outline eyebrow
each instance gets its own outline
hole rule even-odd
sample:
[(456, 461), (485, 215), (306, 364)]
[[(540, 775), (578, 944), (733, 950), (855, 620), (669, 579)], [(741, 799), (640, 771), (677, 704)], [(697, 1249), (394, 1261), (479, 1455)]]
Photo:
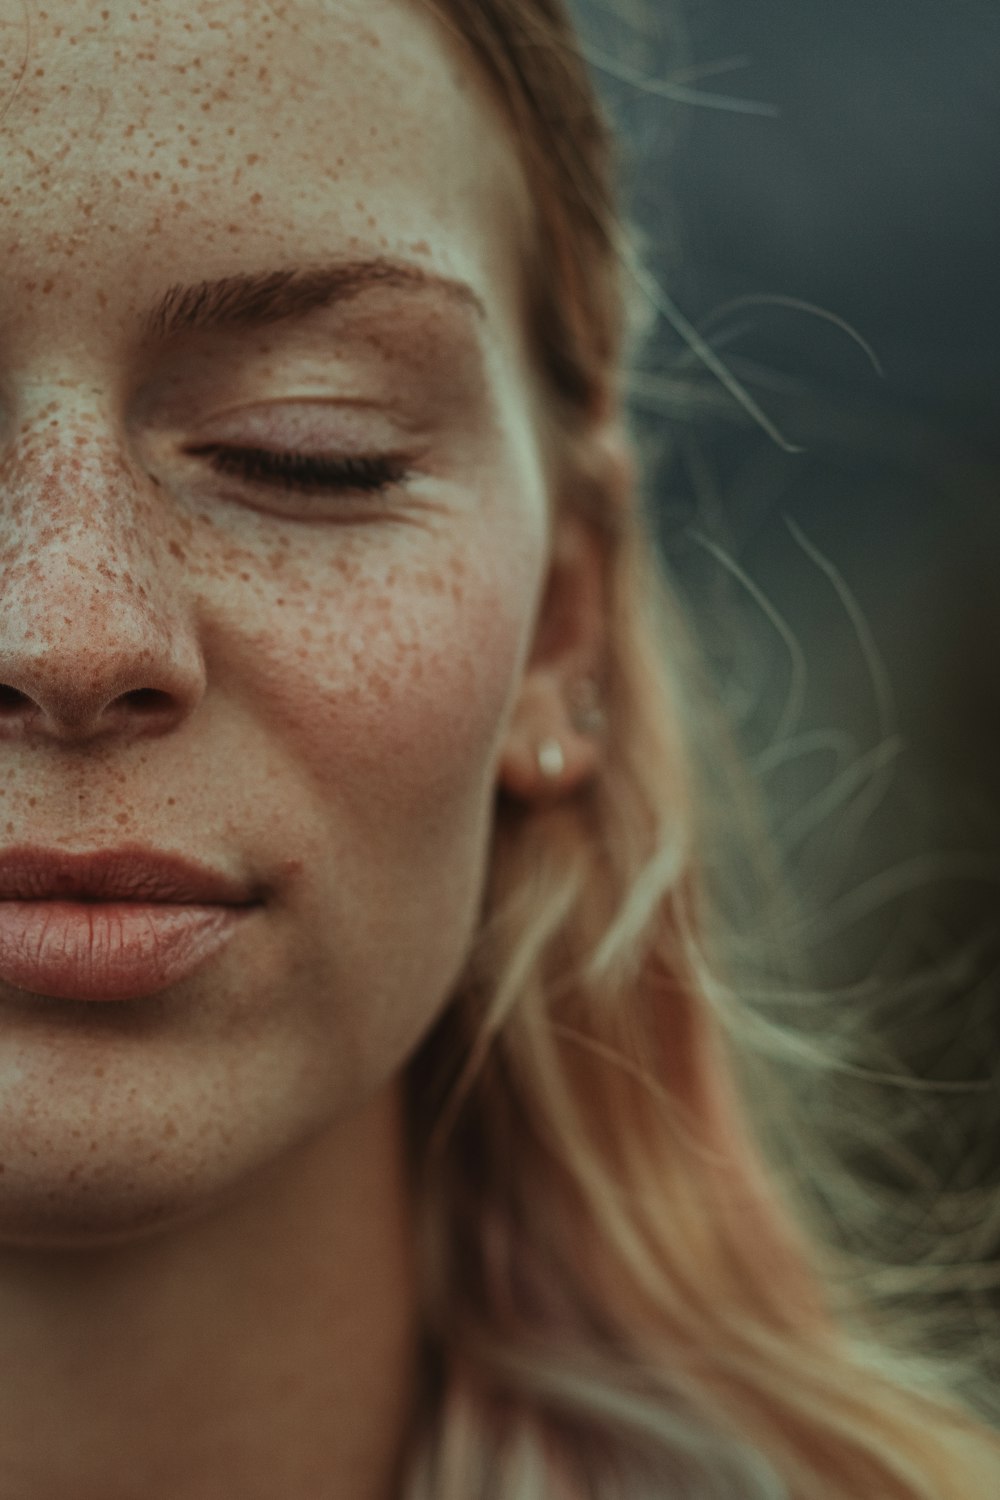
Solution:
[(252, 274), (239, 274), (212, 281), (172, 285), (146, 314), (143, 324), (146, 339), (165, 340), (187, 333), (258, 327), (297, 317), (382, 287), (415, 291), (433, 290), (473, 309), (485, 319), (485, 306), (468, 283), (430, 272), (411, 262), (380, 257), (362, 260), (344, 260), (313, 268), (289, 268)]

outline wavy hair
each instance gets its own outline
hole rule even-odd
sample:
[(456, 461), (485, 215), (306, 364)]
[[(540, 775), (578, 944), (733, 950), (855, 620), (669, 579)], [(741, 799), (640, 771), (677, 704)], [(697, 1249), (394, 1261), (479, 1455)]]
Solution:
[[(481, 927), (462, 984), (407, 1071), (409, 1140), (420, 1227), (425, 1376), (401, 1488), (405, 1500), (982, 1500), (1000, 1493), (1000, 1425), (962, 1349), (929, 1348), (934, 1266), (914, 1269), (923, 1304), (896, 1296), (907, 1277), (857, 1241), (893, 1205), (864, 1186), (835, 1148), (819, 1104), (848, 1073), (845, 1025), (828, 1029), (784, 956), (780, 930), (790, 902), (768, 852), (763, 823), (679, 615), (641, 494), (622, 508), (584, 476), (567, 490), (605, 537), (609, 579), (606, 757), (596, 781), (567, 801), (537, 810), (500, 796)], [(619, 397), (628, 348), (629, 244), (615, 203), (613, 139), (561, 0), (423, 0), (489, 80), (519, 148), (537, 213), (526, 265), (536, 347), (571, 462), (574, 436)]]

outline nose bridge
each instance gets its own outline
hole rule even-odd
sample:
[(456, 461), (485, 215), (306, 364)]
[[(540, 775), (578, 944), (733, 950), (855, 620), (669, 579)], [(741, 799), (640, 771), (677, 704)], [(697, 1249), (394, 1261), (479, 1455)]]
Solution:
[(193, 702), (200, 690), (201, 664), (195, 637), (184, 625), (183, 605), (165, 542), (165, 516), (153, 481), (138, 473), (114, 431), (91, 411), (88, 421), (71, 421), (52, 409), (22, 431), (11, 457), (0, 472), (0, 736), (14, 729), (30, 729), (67, 737), (162, 728)]
[[(30, 623), (43, 639), (54, 639), (85, 624), (89, 632), (102, 628), (117, 636), (127, 629), (147, 629), (154, 624), (154, 605), (150, 590), (156, 546), (154, 510), (120, 446), (110, 434), (61, 425), (56, 418), (50, 427), (23, 434), (5, 481), (0, 480), (0, 566), (4, 574), (3, 604), (18, 606), (24, 624)], [(27, 588), (18, 587), (18, 580), (31, 580)]]

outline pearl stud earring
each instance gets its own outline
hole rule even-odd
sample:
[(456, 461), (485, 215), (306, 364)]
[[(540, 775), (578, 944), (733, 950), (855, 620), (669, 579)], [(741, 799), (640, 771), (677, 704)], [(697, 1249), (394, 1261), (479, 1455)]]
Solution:
[(537, 759), (539, 768), (545, 778), (551, 780), (557, 780), (564, 774), (566, 767), (566, 758), (562, 745), (558, 739), (550, 738), (539, 747)]

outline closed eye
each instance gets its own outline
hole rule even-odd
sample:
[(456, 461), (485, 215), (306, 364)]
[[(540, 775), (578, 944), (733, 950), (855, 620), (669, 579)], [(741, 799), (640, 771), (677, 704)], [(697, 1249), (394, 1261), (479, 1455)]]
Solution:
[(354, 455), (334, 457), (256, 448), (239, 448), (217, 444), (209, 444), (186, 450), (194, 456), (207, 458), (215, 471), (235, 475), (253, 484), (305, 493), (346, 492), (378, 494), (405, 481), (409, 472), (403, 459), (390, 455)]

